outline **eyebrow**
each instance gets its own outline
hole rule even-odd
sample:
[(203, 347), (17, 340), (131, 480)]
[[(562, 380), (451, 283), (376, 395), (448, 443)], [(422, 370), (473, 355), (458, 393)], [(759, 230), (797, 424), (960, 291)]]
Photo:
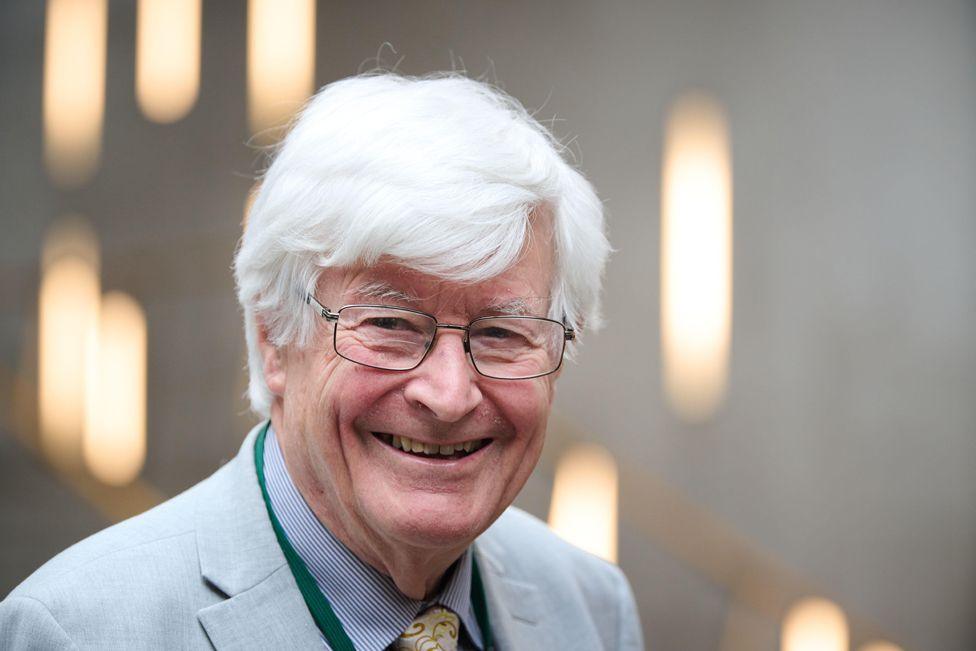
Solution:
[(387, 300), (392, 300), (407, 303), (412, 305), (416, 305), (420, 303), (420, 299), (395, 288), (389, 284), (381, 281), (376, 281), (363, 284), (347, 293), (348, 294), (366, 299)]
[[(358, 299), (365, 299), (381, 301), (395, 301), (418, 307), (423, 301), (418, 297), (407, 293), (383, 281), (374, 281), (365, 283), (347, 292), (348, 296)], [(538, 316), (530, 305), (530, 301), (535, 302), (535, 296), (531, 299), (517, 297), (509, 299), (491, 301), (482, 311), (482, 314), (524, 316)], [(538, 299), (548, 303), (548, 298), (539, 297)]]
[(531, 311), (527, 302), (524, 298), (514, 298), (506, 300), (493, 301), (486, 307), (485, 312), (501, 315), (507, 315), (524, 316), (531, 315)]

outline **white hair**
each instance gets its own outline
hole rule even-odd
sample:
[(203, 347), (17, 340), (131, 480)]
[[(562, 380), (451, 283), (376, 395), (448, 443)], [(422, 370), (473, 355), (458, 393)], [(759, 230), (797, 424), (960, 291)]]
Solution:
[(301, 291), (312, 291), (324, 268), (374, 264), (383, 257), (420, 272), (455, 281), (478, 282), (497, 276), (516, 262), (525, 245), (532, 213), (549, 215), (555, 248), (555, 271), (551, 289), (549, 316), (575, 329), (599, 327), (601, 277), (610, 248), (605, 236), (602, 206), (590, 183), (561, 157), (563, 146), (514, 99), (492, 86), (453, 73), (413, 79), (390, 73), (371, 73), (334, 82), (321, 89), (301, 112), (260, 182), (234, 262), (239, 301), (244, 311), (250, 378), (249, 395), (253, 411), (267, 418), (273, 400), (264, 378), (256, 324), (261, 320), (273, 345), (308, 345), (317, 316), (304, 303)]

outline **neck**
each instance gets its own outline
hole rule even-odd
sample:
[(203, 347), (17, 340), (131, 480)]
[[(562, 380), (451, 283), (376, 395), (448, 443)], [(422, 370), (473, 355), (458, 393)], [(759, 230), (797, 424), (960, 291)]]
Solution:
[(432, 598), (441, 590), (448, 570), (463, 552), (436, 555), (422, 550), (388, 549), (382, 553), (377, 553), (378, 549), (355, 548), (346, 540), (340, 538), (358, 557), (381, 572), (391, 577), (400, 592), (413, 599), (420, 601)]

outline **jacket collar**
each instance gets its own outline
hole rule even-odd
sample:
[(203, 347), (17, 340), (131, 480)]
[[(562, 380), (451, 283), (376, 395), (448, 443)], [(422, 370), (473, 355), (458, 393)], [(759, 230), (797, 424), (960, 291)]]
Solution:
[(512, 651), (548, 648), (551, 641), (545, 637), (539, 623), (544, 607), (534, 586), (506, 576), (501, 550), (480, 538), (475, 544), (475, 551), (484, 586), (492, 631), (497, 649)]
[(203, 579), (228, 598), (198, 612), (197, 616), (216, 649), (243, 648), (322, 648), (320, 634), (308, 611), (271, 527), (257, 480), (254, 462), (254, 442), (261, 425), (249, 432), (235, 459), (228, 463), (200, 488), (205, 491), (196, 514), (197, 543), (201, 572)]

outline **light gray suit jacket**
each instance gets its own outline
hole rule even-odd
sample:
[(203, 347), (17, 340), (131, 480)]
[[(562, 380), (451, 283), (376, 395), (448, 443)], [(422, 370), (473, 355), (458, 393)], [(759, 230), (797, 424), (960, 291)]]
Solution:
[[(0, 649), (323, 649), (323, 642), (275, 538), (257, 482), (253, 458), (254, 430), (249, 434), (236, 458), (204, 481), (168, 502), (78, 543), (42, 566), (0, 603)], [(641, 632), (632, 592), (619, 569), (556, 538), (542, 522), (512, 507), (474, 544), (485, 587), (493, 630), (499, 650), (578, 649), (642, 649)]]

